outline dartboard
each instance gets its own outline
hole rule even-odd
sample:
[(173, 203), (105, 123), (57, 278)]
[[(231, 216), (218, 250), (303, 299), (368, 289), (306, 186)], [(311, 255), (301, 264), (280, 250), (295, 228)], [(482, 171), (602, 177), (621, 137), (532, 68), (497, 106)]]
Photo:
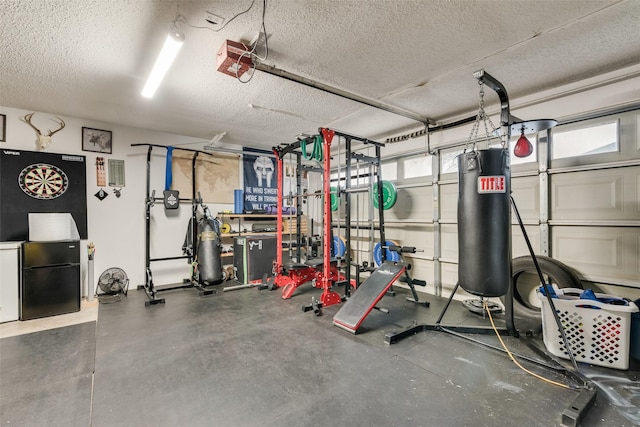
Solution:
[(19, 174), (18, 181), (20, 187), (24, 193), (33, 198), (47, 200), (54, 199), (64, 194), (68, 187), (68, 177), (60, 168), (49, 164), (40, 163), (30, 165), (24, 168)]

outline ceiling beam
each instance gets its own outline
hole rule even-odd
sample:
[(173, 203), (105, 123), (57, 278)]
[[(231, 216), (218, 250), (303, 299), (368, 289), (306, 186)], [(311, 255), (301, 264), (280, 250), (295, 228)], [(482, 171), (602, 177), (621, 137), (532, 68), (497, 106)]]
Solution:
[(255, 69), (271, 75), (301, 84), (344, 98), (375, 108), (394, 114), (417, 121), (425, 125), (434, 124), (432, 120), (410, 111), (406, 110), (374, 100), (337, 88), (300, 76), (272, 66), (257, 62), (255, 65)]

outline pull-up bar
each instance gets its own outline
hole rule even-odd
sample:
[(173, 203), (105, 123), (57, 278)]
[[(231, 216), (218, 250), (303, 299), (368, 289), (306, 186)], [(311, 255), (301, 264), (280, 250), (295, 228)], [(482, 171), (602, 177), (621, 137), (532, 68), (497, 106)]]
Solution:
[(147, 146), (150, 148), (154, 147), (161, 148), (170, 149), (168, 148), (173, 148), (177, 150), (192, 152), (197, 153), (203, 153), (209, 155), (214, 155), (211, 153), (207, 153), (206, 151), (189, 149), (185, 148), (168, 146), (156, 144), (144, 143), (134, 143), (136, 144), (131, 144), (132, 147), (137, 146)]
[(341, 137), (342, 137), (360, 142), (364, 144), (377, 146), (380, 147), (385, 147), (385, 143), (383, 143), (367, 139), (368, 138), (360, 137), (356, 136), (337, 131), (335, 131), (335, 135)]

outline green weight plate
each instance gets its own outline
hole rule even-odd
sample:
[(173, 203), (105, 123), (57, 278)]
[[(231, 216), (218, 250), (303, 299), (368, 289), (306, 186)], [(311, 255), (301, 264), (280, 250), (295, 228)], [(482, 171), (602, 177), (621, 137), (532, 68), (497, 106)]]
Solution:
[[(392, 208), (395, 204), (397, 200), (397, 191), (395, 186), (391, 181), (382, 180), (382, 188), (383, 210), (388, 210)], [(376, 182), (373, 186), (372, 196), (372, 202), (375, 209), (379, 208), (378, 199), (378, 187)]]
[(330, 200), (331, 210), (333, 211), (337, 211), (339, 206), (339, 198), (337, 192), (338, 192), (337, 188), (332, 186), (331, 188), (330, 186)]

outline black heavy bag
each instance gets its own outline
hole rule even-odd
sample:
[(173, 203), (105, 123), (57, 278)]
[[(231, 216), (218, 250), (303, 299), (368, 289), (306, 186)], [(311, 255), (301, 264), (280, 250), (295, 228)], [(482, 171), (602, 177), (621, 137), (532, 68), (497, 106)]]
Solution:
[(459, 256), (458, 275), (459, 285), (469, 293), (485, 297), (498, 297), (506, 294), (512, 280), (511, 271), (510, 172), (508, 149), (490, 149), (462, 153), (458, 158), (459, 193), (458, 202), (458, 234)]
[(221, 283), (224, 279), (221, 257), (221, 243), (218, 230), (214, 220), (203, 218), (198, 223), (197, 261), (198, 265), (199, 283), (206, 285), (213, 285)]

